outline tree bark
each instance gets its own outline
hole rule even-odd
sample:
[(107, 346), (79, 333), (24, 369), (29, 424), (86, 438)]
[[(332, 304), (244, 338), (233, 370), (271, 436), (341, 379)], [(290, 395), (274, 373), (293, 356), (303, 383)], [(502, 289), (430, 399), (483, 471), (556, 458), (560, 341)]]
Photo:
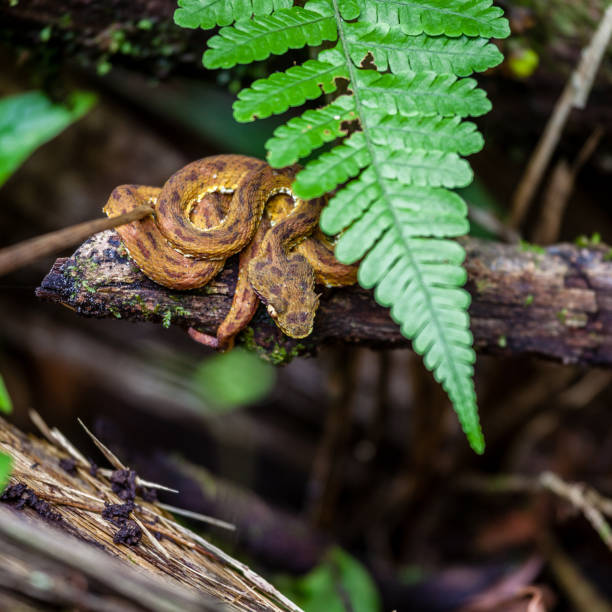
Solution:
[[(48, 441), (27, 435), (0, 417), (0, 450), (11, 457), (12, 466), (9, 484), (0, 497), (0, 549), (3, 553), (0, 568), (0, 604), (8, 604), (1, 609), (21, 609), (21, 603), (37, 610), (74, 609), (131, 612), (150, 610), (157, 612), (193, 612), (211, 610), (274, 612), (301, 612), (299, 608), (252, 570), (181, 525), (155, 501), (146, 501), (139, 476), (129, 470), (113, 471), (91, 466), (58, 430), (39, 425)], [(125, 537), (120, 533), (131, 524), (133, 536)], [(118, 459), (109, 458), (115, 470)]]
[[(554, 245), (547, 248), (507, 245), (475, 239), (464, 239), (468, 277), (466, 288), (472, 294), (471, 323), (477, 350), (498, 354), (533, 354), (567, 363), (612, 366), (612, 264), (607, 247), (580, 248), (569, 244)], [(58, 259), (35, 293), (38, 297), (63, 304), (85, 316), (112, 317), (197, 328), (213, 335), (229, 309), (236, 280), (236, 265), (233, 260), (211, 284), (199, 290), (187, 292), (168, 290), (145, 278), (128, 257), (113, 230), (98, 234), (83, 244), (72, 257)], [(409, 346), (386, 309), (376, 304), (371, 293), (355, 286), (344, 289), (324, 289), (313, 334), (302, 341), (284, 337), (262, 307), (238, 340), (274, 363), (286, 362), (295, 356), (314, 352), (319, 345), (339, 341), (386, 348)]]

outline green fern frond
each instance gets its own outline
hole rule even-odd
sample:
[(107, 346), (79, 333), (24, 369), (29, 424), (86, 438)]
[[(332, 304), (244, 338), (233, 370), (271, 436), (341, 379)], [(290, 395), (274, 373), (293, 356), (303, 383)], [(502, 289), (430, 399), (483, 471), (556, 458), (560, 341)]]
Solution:
[(267, 15), (278, 9), (288, 8), (293, 5), (292, 0), (178, 0), (178, 8), (174, 14), (174, 20), (177, 25), (186, 28), (198, 28), (209, 29), (217, 26), (225, 26), (241, 19), (248, 19), (254, 16)]
[(426, 34), (432, 36), (444, 35), (454, 37), (464, 35), (472, 37), (505, 38), (510, 34), (508, 21), (503, 16), (503, 11), (499, 8), (492, 6), (492, 0), (359, 0), (360, 12), (360, 20), (373, 23), (401, 24), (406, 33), (412, 35)]
[(508, 22), (490, 0), (311, 0), (302, 9), (280, 0), (230, 0), (222, 5), (217, 0), (180, 0), (175, 20), (205, 28), (237, 22), (211, 39), (203, 62), (210, 67), (228, 67), (261, 59), (299, 47), (337, 40), (334, 47), (319, 51), (317, 58), (257, 81), (239, 93), (233, 112), (240, 122), (280, 113), (339, 90), (342, 94), (322, 108), (307, 111), (278, 128), (266, 145), (269, 162), (276, 167), (288, 166), (326, 144), (339, 139), (335, 147), (307, 163), (293, 184), (298, 196), (308, 199), (338, 189), (321, 216), (321, 229), (330, 234), (340, 233), (335, 256), (346, 264), (361, 261), (357, 279), (365, 288), (373, 288), (376, 301), (391, 308), (391, 315), (449, 395), (470, 443), (478, 453), (485, 448), (479, 424), (473, 380), (474, 354), (468, 316), (469, 296), (461, 287), (465, 281), (464, 249), (450, 239), (468, 232), (466, 204), (449, 189), (470, 183), (473, 171), (462, 157), (481, 150), (484, 141), (474, 125), (463, 117), (484, 115), (492, 106), (473, 78), (459, 78), (497, 66), (503, 57), (489, 38), (509, 35)]

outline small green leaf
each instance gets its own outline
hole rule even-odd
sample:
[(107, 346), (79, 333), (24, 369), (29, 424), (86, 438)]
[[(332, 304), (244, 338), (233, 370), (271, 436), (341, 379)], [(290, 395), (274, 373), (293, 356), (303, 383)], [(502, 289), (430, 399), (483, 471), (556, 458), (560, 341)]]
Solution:
[(8, 483), (10, 475), (12, 468), (12, 460), (10, 456), (4, 453), (0, 453), (0, 494), (5, 488)]
[(329, 551), (320, 564), (303, 577), (295, 578), (287, 576), (281, 576), (275, 582), (277, 587), (295, 603), (308, 612), (347, 612), (346, 600), (350, 600), (350, 609), (354, 612), (377, 612), (382, 609), (380, 597), (372, 578), (362, 564), (338, 547)]
[(193, 379), (196, 391), (207, 401), (221, 410), (229, 410), (237, 407), (254, 403), (264, 398), (273, 387), (275, 379), (275, 371), (273, 367), (263, 361), (253, 353), (237, 348), (230, 352), (214, 356), (202, 362), (197, 369)]
[(0, 99), (0, 187), (7, 179), (34, 150), (57, 135), (70, 124), (84, 115), (92, 106), (96, 99), (93, 94), (86, 92), (77, 92), (73, 94), (67, 106), (52, 103), (42, 92), (34, 91)]
[(13, 407), (12, 402), (5, 385), (2, 375), (0, 375), (0, 412), (8, 413), (12, 412)]

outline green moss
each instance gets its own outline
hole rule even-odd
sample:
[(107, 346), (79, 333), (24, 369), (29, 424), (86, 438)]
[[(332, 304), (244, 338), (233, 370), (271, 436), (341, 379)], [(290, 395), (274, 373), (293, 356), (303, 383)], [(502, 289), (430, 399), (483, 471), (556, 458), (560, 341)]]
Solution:
[(165, 310), (162, 316), (162, 326), (166, 329), (170, 327), (173, 317), (179, 317), (181, 316), (186, 317), (192, 314), (191, 312), (181, 306), (177, 306), (172, 308)]
[(67, 12), (62, 15), (59, 19), (57, 23), (59, 27), (65, 29), (70, 27), (73, 25), (72, 18), (71, 14)]
[(585, 235), (581, 235), (577, 237), (574, 241), (575, 245), (582, 248), (588, 248), (597, 246), (601, 244), (601, 237), (598, 232), (594, 232), (590, 238)]
[(532, 252), (538, 254), (545, 254), (546, 250), (542, 247), (538, 245), (532, 244), (526, 241), (521, 240), (519, 244), (519, 250), (526, 252)]
[(475, 284), (478, 292), (478, 293), (482, 293), (491, 286), (491, 282), (485, 279), (478, 279)]
[(564, 325), (568, 327), (572, 327), (576, 328), (585, 327), (588, 322), (588, 316), (584, 313), (575, 312), (571, 313), (566, 309), (564, 308), (556, 313), (557, 319)]
[(122, 316), (120, 312), (114, 307), (113, 306), (109, 306), (108, 310), (115, 318), (120, 319), (122, 318)]
[(90, 259), (83, 259), (76, 257), (72, 265), (68, 266), (64, 269), (63, 276), (70, 279), (72, 283), (73, 291), (70, 295), (70, 299), (75, 299), (79, 291), (84, 290), (90, 293), (95, 293), (98, 289), (89, 283), (85, 278), (91, 275), (92, 271), (99, 267), (99, 264)]
[(153, 27), (153, 22), (149, 19), (144, 18), (144, 19), (139, 20), (137, 24), (136, 24), (139, 29), (144, 30), (151, 30)]
[(254, 331), (252, 327), (248, 326), (240, 333), (240, 340), (246, 349), (250, 351), (256, 351), (257, 346), (254, 339)]
[(125, 31), (118, 29), (112, 32), (110, 36), (110, 41), (108, 49), (113, 54), (119, 51), (122, 44), (126, 39)]
[(242, 331), (240, 335), (240, 341), (247, 350), (257, 353), (260, 358), (274, 365), (283, 365), (288, 363), (303, 353), (307, 347), (303, 344), (299, 343), (292, 347), (289, 351), (274, 340), (273, 335), (265, 339), (263, 344), (274, 344), (272, 348), (268, 349), (256, 342), (253, 328), (249, 326)]
[(608, 251), (603, 257), (603, 261), (612, 261), (612, 248), (608, 250)]
[(501, 348), (506, 348), (507, 346), (507, 339), (505, 335), (501, 335), (498, 339), (498, 346)]
[(285, 347), (275, 343), (274, 347), (269, 352), (265, 352), (261, 355), (263, 359), (274, 365), (282, 365), (287, 364), (300, 355), (305, 350), (305, 345), (299, 343), (292, 347), (289, 352)]
[(106, 57), (102, 57), (96, 66), (96, 71), (99, 76), (103, 76), (109, 73), (112, 68), (112, 64), (108, 61)]
[(288, 355), (287, 351), (284, 346), (283, 348), (276, 342), (271, 351), (265, 354), (264, 359), (270, 363), (274, 365), (279, 365), (289, 362), (287, 361)]
[(48, 25), (40, 31), (39, 36), (40, 41), (45, 43), (49, 41), (51, 37), (52, 31), (52, 26)]
[(131, 306), (136, 306), (146, 321), (154, 315), (158, 314), (160, 307), (158, 304), (153, 309), (149, 308), (144, 299), (140, 295), (136, 294), (126, 302)]
[(534, 297), (532, 294), (528, 294), (530, 295), (527, 295), (524, 301), (524, 305), (527, 306), (533, 305)]
[(91, 286), (87, 281), (82, 281), (81, 285), (83, 289), (90, 293), (94, 293), (96, 292), (96, 288)]

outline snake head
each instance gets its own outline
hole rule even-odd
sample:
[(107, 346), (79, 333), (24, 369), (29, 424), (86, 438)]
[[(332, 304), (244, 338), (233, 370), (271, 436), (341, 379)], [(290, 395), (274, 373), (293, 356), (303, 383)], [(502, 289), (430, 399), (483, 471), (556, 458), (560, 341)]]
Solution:
[(262, 257), (253, 259), (249, 264), (248, 275), (249, 281), (260, 299), (266, 306), (268, 313), (284, 334), (293, 338), (304, 338), (312, 332), (315, 314), (318, 307), (319, 297), (314, 290), (314, 273), (311, 266), (302, 255), (293, 255), (282, 261), (269, 260)]

